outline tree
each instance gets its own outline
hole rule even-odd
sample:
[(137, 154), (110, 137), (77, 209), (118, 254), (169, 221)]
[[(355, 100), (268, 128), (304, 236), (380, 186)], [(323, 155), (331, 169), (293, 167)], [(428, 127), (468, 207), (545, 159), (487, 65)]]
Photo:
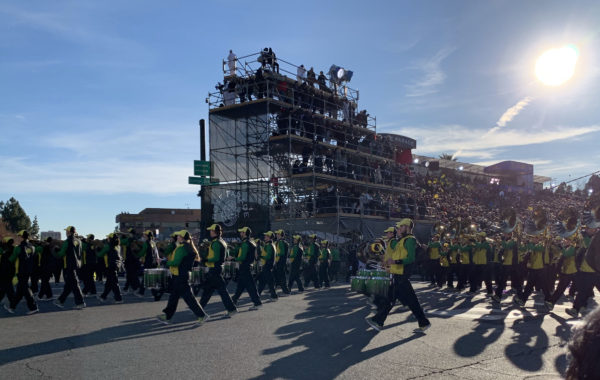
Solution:
[(452, 155), (448, 153), (443, 153), (438, 157), (441, 159), (452, 161), (457, 161), (457, 158)]
[(21, 230), (25, 230), (30, 231), (32, 225), (31, 221), (29, 217), (19, 203), (13, 196), (6, 202), (0, 202), (0, 214), (2, 218), (11, 232), (17, 232)]
[(39, 226), (38, 222), (37, 215), (36, 215), (29, 230), (30, 235), (35, 239), (39, 239)]

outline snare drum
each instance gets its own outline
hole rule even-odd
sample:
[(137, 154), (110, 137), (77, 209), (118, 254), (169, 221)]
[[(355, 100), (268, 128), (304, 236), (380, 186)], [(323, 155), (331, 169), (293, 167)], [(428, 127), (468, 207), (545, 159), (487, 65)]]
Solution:
[(223, 270), (222, 272), (224, 277), (228, 279), (236, 278), (235, 277), (239, 269), (239, 263), (238, 263), (234, 261), (228, 261), (223, 263)]
[(144, 286), (148, 288), (166, 288), (169, 270), (165, 268), (159, 268), (155, 269), (144, 269)]
[(201, 285), (205, 280), (205, 272), (203, 267), (193, 267), (191, 273), (190, 279), (190, 283), (193, 285)]

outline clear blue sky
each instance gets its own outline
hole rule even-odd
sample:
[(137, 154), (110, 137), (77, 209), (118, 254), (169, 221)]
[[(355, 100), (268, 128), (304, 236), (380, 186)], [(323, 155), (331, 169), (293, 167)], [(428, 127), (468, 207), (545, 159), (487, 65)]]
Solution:
[[(597, 105), (600, 83), (600, 1), (306, 1), (302, 2), (192, 1), (127, 1), (3, 1), (0, 9), (0, 199), (17, 198), (30, 216), (38, 215), (42, 230), (58, 230), (72, 224), (82, 233), (106, 234), (115, 227), (115, 215), (122, 211), (135, 213), (146, 207), (199, 207), (198, 187), (186, 184), (194, 160), (199, 158), (198, 118), (207, 118), (206, 95), (222, 77), (221, 62), (231, 48), (240, 56), (271, 46), (280, 58), (325, 70), (334, 63), (355, 71), (351, 86), (360, 90), (360, 106), (376, 116), (379, 132), (396, 132), (418, 139), (417, 154), (459, 153), (458, 160), (485, 164), (510, 159), (535, 163), (535, 173), (562, 180), (600, 170), (600, 109)], [(536, 58), (548, 48), (576, 43), (581, 53), (574, 78), (556, 89), (540, 85), (533, 72)], [(518, 104), (522, 107), (510, 117), (506, 111)], [(491, 128), (501, 125), (492, 135), (485, 135)]]

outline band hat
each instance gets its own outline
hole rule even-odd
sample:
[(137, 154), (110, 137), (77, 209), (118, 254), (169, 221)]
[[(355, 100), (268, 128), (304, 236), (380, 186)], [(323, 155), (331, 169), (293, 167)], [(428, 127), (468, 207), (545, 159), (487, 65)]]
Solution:
[(307, 236), (310, 238), (312, 238), (314, 239), (318, 236), (316, 234), (311, 234)]
[(17, 236), (23, 237), (22, 236), (26, 233), (28, 232), (25, 230), (20, 230), (19, 232), (18, 230)]
[(206, 229), (208, 230), (216, 230), (221, 229), (221, 226), (218, 224), (213, 224)]
[(154, 236), (154, 233), (150, 230), (146, 230), (145, 232), (144, 230), (144, 235), (150, 235)]
[(109, 233), (109, 234), (105, 236), (109, 239), (110, 239), (114, 237), (116, 235), (113, 233)]
[(397, 228), (403, 226), (410, 226), (412, 224), (412, 220), (408, 218), (405, 218), (395, 224)]
[(271, 231), (266, 231), (268, 232), (264, 232), (263, 235), (271, 237), (273, 237), (274, 233)]
[(478, 233), (478, 236), (482, 237), (486, 237), (486, 235), (487, 237), (486, 232), (482, 231)]
[(284, 234), (284, 230), (282, 229), (278, 229), (280, 230), (273, 231), (277, 234), (279, 234), (283, 235)]
[(7, 243), (11, 241), (15, 242), (14, 241), (14, 239), (12, 237), (8, 236), (6, 237), (4, 237), (2, 241), (5, 243)]
[(321, 244), (325, 245), (329, 243), (328, 240), (321, 240)]
[(181, 231), (177, 231), (173, 233), (173, 235), (178, 236), (185, 237), (186, 234), (188, 234), (190, 233), (186, 230), (179, 230)]
[(249, 227), (245, 226), (243, 227), (239, 229), (238, 228), (238, 232), (247, 232), (249, 231)]
[(301, 236), (299, 235), (293, 235), (293, 239), (300, 240), (301, 240)]
[(395, 230), (395, 228), (393, 227), (388, 227), (388, 228), (384, 230), (384, 233), (394, 232)]
[(75, 227), (71, 226), (68, 226), (63, 230), (68, 231), (75, 230)]
[(94, 238), (95, 237), (94, 234), (90, 234), (86, 235), (86, 238)]

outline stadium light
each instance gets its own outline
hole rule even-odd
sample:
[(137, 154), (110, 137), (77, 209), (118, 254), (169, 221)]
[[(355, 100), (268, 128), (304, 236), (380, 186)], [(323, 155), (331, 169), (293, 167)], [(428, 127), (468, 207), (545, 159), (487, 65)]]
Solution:
[(419, 163), (419, 159), (417, 158), (415, 158), (413, 162), (415, 163), (413, 164), (418, 164)]
[(353, 75), (353, 72), (349, 70), (343, 68), (334, 64), (332, 64), (328, 72), (330, 79), (331, 82), (337, 83), (339, 84), (343, 82), (350, 82)]
[(458, 169), (460, 171), (464, 170), (464, 167), (463, 166), (459, 166)]
[(427, 169), (428, 168), (430, 163), (428, 162), (430, 161), (426, 161), (424, 165)]
[(593, 192), (593, 189), (589, 188), (591, 189), (588, 189), (588, 194), (591, 196)]

